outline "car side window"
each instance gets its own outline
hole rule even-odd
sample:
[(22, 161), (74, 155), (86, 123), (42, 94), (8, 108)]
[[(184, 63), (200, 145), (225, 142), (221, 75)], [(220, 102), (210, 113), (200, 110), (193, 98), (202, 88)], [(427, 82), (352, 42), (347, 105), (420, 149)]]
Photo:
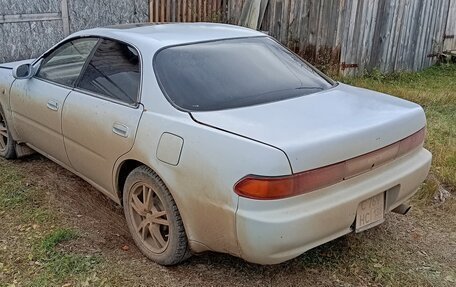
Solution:
[(44, 79), (67, 86), (73, 87), (80, 75), (82, 69), (91, 52), (99, 40), (95, 38), (84, 38), (82, 39), (78, 39), (67, 42), (55, 50), (49, 55), (44, 58), (37, 76), (39, 78)]
[(138, 94), (140, 86), (140, 62), (139, 55), (136, 49), (126, 44), (112, 40), (104, 39), (99, 45), (82, 76), (77, 88), (92, 92), (107, 97), (116, 101), (120, 101), (132, 105), (138, 103)]

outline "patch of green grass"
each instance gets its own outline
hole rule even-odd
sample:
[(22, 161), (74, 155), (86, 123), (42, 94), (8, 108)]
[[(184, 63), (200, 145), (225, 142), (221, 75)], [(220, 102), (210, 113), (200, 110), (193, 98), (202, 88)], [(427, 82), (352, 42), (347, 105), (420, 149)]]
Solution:
[(77, 233), (74, 231), (70, 229), (57, 229), (50, 234), (44, 238), (41, 244), (41, 248), (44, 252), (49, 253), (50, 253), (54, 252), (54, 248), (60, 243), (73, 239), (77, 238)]
[(17, 168), (15, 165), (0, 158), (0, 214), (7, 212), (17, 214), (18, 223), (23, 224), (48, 224), (55, 221), (56, 217), (45, 205), (42, 201), (44, 200), (43, 196), (43, 192), (26, 183), (26, 179)]
[(98, 263), (102, 260), (96, 256), (70, 253), (58, 250), (58, 245), (78, 238), (78, 234), (74, 230), (61, 228), (53, 231), (42, 239), (39, 245), (34, 252), (34, 260), (43, 264), (46, 272), (41, 273), (39, 276), (32, 281), (31, 286), (35, 286), (52, 285), (49, 283), (60, 283), (72, 279), (87, 276), (88, 272), (92, 271)]
[(23, 177), (18, 174), (14, 169), (8, 168), (8, 164), (7, 166), (1, 165), (0, 168), (0, 209), (3, 210), (10, 209), (20, 205), (27, 199), (27, 195), (28, 189), (24, 188), (23, 182)]
[(431, 171), (432, 177), (423, 190), (428, 195), (422, 195), (423, 198), (430, 199), (440, 186), (456, 194), (456, 64), (442, 64), (427, 69), (421, 72), (415, 73), (400, 73), (385, 75), (375, 72), (364, 77), (356, 78), (344, 78), (339, 80), (349, 84), (374, 90), (397, 96), (420, 104), (424, 109), (426, 113), (428, 122), (427, 127), (427, 136), (425, 146), (433, 153), (433, 163)]

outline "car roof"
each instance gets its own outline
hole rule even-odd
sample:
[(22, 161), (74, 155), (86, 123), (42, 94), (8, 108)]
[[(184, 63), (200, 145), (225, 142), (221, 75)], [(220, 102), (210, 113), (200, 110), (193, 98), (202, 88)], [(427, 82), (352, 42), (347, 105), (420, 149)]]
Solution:
[(248, 37), (265, 36), (265, 34), (254, 30), (234, 25), (210, 23), (168, 23), (164, 24), (144, 23), (138, 24), (127, 24), (111, 26), (80, 31), (69, 37), (80, 36), (94, 36), (107, 37), (122, 40), (137, 46), (152, 45), (158, 49), (162, 47), (190, 43), (226, 39)]

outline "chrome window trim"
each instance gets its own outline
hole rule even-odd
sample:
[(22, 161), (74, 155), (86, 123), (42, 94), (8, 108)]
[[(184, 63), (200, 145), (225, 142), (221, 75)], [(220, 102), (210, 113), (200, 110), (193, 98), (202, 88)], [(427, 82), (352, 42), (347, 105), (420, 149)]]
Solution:
[(136, 109), (138, 109), (141, 104), (142, 103), (138, 102), (134, 104), (129, 104), (125, 102), (111, 98), (107, 96), (103, 95), (90, 91), (76, 87), (72, 89), (72, 91), (77, 92), (103, 100), (122, 105), (128, 107)]
[(43, 82), (44, 82), (63, 88), (68, 89), (70, 93), (74, 88), (73, 87), (62, 84), (55, 82), (54, 82), (50, 80), (38, 77), (33, 76), (35, 77), (32, 78)]

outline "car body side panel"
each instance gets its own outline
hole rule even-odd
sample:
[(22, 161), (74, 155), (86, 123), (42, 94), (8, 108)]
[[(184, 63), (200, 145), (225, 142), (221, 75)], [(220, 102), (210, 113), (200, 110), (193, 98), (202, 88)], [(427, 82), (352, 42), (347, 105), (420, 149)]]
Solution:
[(10, 89), (13, 82), (14, 82), (14, 78), (12, 76), (12, 68), (2, 67), (0, 67), (0, 105), (3, 109), (6, 117), (7, 122), (10, 122), (11, 118), (11, 114), (9, 100)]
[[(181, 214), (192, 249), (197, 252), (211, 250), (239, 255), (235, 226), (235, 214), (237, 207), (238, 197), (233, 190), (235, 183), (244, 176), (252, 172), (276, 175), (287, 174), (291, 172), (287, 158), (283, 152), (275, 148), (195, 123), (187, 113), (181, 113), (172, 117), (157, 113), (145, 111), (142, 117), (133, 149), (119, 160), (116, 169), (124, 160), (133, 159), (140, 161), (152, 168), (164, 181), (174, 198)], [(177, 167), (158, 160), (155, 152), (164, 131), (181, 137), (184, 143), (180, 159)]]
[[(135, 139), (137, 127), (142, 114), (143, 109), (141, 105), (134, 107), (127, 106), (88, 94), (76, 91), (74, 91), (67, 97), (63, 111), (63, 118), (62, 127), (64, 138), (65, 148), (72, 166), (77, 171), (98, 184), (104, 193), (108, 193), (109, 197), (116, 197), (117, 195), (112, 184), (112, 168), (119, 157), (128, 152), (132, 147)], [(125, 129), (125, 135), (119, 135), (115, 129)]]
[[(66, 166), (70, 166), (63, 142), (63, 137), (61, 127), (62, 110), (65, 100), (72, 89), (34, 78), (24, 80), (16, 80), (12, 86), (10, 93), (10, 105), (12, 113), (13, 124), (21, 139), (53, 160)], [(50, 102), (55, 105), (50, 107)]]

